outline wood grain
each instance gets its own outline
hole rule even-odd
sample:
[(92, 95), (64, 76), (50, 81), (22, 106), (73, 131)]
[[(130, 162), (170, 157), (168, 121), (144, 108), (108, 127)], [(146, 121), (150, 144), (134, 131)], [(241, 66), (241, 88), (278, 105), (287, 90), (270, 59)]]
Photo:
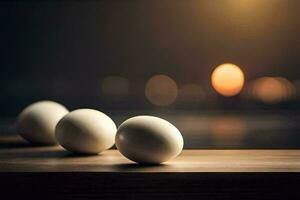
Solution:
[(0, 146), (0, 172), (117, 172), (145, 172), (149, 173), (166, 172), (300, 172), (300, 150), (184, 150), (179, 157), (160, 165), (148, 166), (136, 164), (123, 157), (117, 150), (109, 150), (97, 155), (90, 156), (84, 155), (76, 155), (64, 150), (60, 146), (50, 147), (45, 147), (31, 146), (27, 143), (19, 138), (15, 137), (6, 137), (1, 139)]

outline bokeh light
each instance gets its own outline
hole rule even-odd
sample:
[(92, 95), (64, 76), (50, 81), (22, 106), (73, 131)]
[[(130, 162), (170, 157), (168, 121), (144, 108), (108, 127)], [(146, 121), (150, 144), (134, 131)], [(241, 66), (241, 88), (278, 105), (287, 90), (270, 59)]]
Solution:
[(251, 85), (249, 94), (252, 95), (255, 100), (260, 101), (266, 104), (275, 104), (292, 99), (295, 96), (296, 90), (293, 84), (288, 80), (282, 77), (264, 77), (257, 79), (251, 84)]
[(102, 93), (106, 95), (111, 96), (119, 97), (128, 95), (129, 91), (129, 82), (126, 78), (118, 76), (109, 76), (105, 78), (104, 78), (102, 82)]
[(206, 98), (206, 94), (204, 90), (200, 85), (192, 83), (187, 84), (183, 85), (182, 85), (179, 90), (178, 95), (178, 100), (176, 100), (180, 103), (198, 103), (204, 101)]
[(284, 93), (283, 100), (286, 101), (293, 99), (296, 95), (296, 88), (294, 84), (287, 79), (282, 77), (276, 77), (277, 80), (281, 82), (281, 86), (282, 85), (284, 89)]
[(300, 95), (300, 80), (295, 80), (294, 79), (293, 84), (295, 88), (296, 98), (299, 99)]
[(224, 96), (233, 96), (239, 94), (243, 87), (244, 83), (244, 74), (241, 69), (237, 66), (233, 64), (229, 63), (225, 63), (216, 67), (212, 74), (211, 78), (211, 82), (214, 89), (220, 94)]
[(148, 100), (153, 104), (159, 106), (164, 106), (171, 105), (176, 99), (178, 94), (178, 90), (176, 82), (171, 78), (169, 76), (163, 75), (155, 75), (148, 80), (146, 84), (145, 91), (145, 95)]

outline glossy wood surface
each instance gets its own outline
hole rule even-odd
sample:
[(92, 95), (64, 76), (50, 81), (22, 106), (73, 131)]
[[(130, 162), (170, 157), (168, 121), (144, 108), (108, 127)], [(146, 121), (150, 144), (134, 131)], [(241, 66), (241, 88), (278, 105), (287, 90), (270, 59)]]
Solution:
[(125, 158), (116, 150), (109, 150), (97, 155), (75, 155), (65, 150), (58, 146), (51, 147), (51, 146), (46, 147), (32, 146), (21, 139), (21, 138), (14, 136), (1, 137), (0, 148), (0, 172), (116, 172), (145, 172), (149, 173), (166, 172), (300, 172), (300, 150), (184, 150), (180, 156), (161, 165), (149, 166), (136, 164)]
[(300, 150), (184, 150), (180, 156), (162, 165), (154, 166), (144, 166), (136, 164), (126, 159), (116, 150), (110, 150), (98, 155), (93, 156), (75, 155), (68, 152), (58, 146), (54, 147), (44, 147), (32, 146), (15, 136), (0, 137), (0, 187), (1, 199), (41, 199), (45, 200), (62, 199), (81, 199), (86, 200), (93, 199), (164, 199), (183, 199), (224, 200), (241, 199), (245, 200), (272, 199), (299, 199), (300, 172)]

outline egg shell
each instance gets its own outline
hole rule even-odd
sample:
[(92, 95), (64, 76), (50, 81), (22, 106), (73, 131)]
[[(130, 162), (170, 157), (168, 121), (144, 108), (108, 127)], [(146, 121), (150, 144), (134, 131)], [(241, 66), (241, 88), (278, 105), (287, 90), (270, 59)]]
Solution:
[(40, 101), (30, 105), (23, 110), (19, 115), (16, 124), (18, 134), (28, 141), (34, 144), (45, 145), (54, 145), (58, 143), (55, 136), (55, 128), (59, 120), (65, 115), (69, 112), (64, 106), (58, 103), (51, 101)]
[(135, 162), (145, 164), (158, 164), (164, 162), (173, 158), (179, 155), (183, 148), (184, 143), (182, 135), (176, 127), (167, 121), (163, 119), (157, 117), (149, 116), (137, 116), (132, 118), (131, 118), (122, 123), (118, 129), (116, 136), (116, 146), (121, 153), (122, 154), (129, 159)]
[(75, 153), (90, 154), (97, 154), (107, 149), (108, 149), (114, 145), (114, 140), (117, 128), (115, 124), (112, 119), (103, 113), (99, 111), (91, 109), (79, 109), (71, 112), (61, 119), (56, 128), (56, 136), (58, 141), (61, 146), (70, 151)]

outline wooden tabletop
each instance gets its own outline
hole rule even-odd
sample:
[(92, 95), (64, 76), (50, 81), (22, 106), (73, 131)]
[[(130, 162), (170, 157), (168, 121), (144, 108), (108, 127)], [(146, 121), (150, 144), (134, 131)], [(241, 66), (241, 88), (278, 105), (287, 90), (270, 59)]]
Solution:
[(0, 137), (0, 172), (117, 172), (145, 172), (149, 173), (164, 172), (300, 172), (300, 150), (183, 150), (180, 156), (161, 165), (151, 166), (140, 165), (132, 162), (124, 157), (116, 150), (109, 150), (97, 155), (90, 156), (84, 155), (76, 155), (69, 152), (58, 146), (52, 146), (44, 147), (32, 146), (16, 136), (8, 136), (4, 137)]
[(6, 199), (22, 198), (51, 200), (56, 199), (98, 199), (176, 199), (210, 199), (226, 199), (230, 200), (235, 199), (251, 200), (262, 199), (300, 199), (299, 191), (300, 173), (295, 173), (300, 171), (300, 150), (184, 150), (180, 156), (162, 165), (152, 166), (145, 166), (133, 163), (125, 158), (116, 150), (108, 150), (99, 155), (89, 156), (75, 155), (59, 147), (44, 147), (32, 146), (16, 136), (0, 137), (0, 186), (1, 198)]

